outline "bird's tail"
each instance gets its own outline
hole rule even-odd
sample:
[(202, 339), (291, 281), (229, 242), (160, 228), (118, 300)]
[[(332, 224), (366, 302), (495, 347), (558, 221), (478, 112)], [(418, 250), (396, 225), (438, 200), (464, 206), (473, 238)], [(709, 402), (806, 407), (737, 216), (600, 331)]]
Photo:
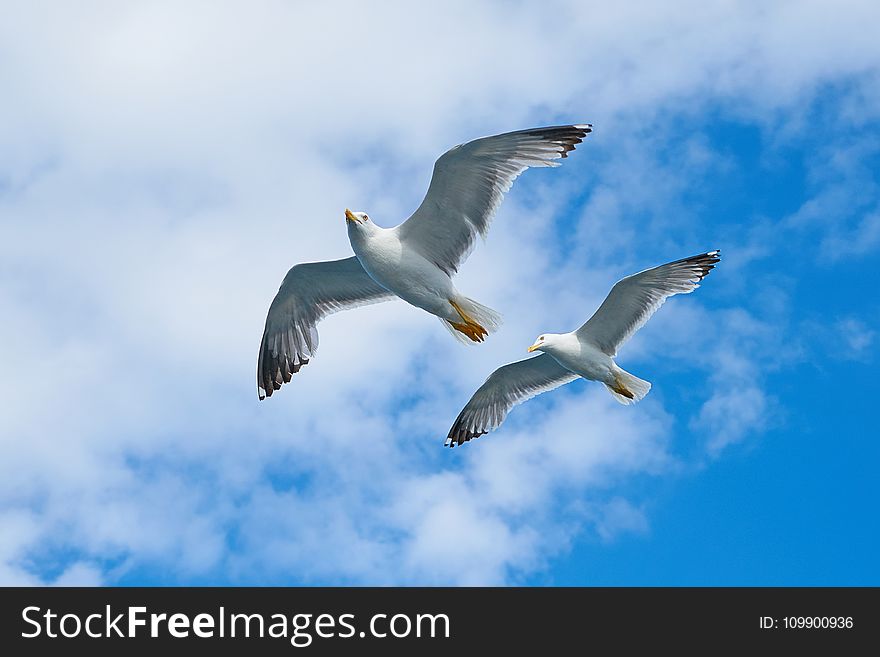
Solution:
[(455, 322), (442, 319), (442, 323), (452, 334), (458, 340), (466, 344), (483, 341), (487, 335), (493, 333), (501, 326), (502, 317), (499, 313), (488, 307), (483, 305), (468, 297), (460, 296), (454, 300), (450, 299), (449, 302), (461, 318), (462, 322)]
[(607, 388), (614, 398), (620, 403), (626, 405), (634, 404), (644, 398), (648, 393), (651, 387), (651, 383), (641, 379), (631, 374), (620, 368), (615, 366), (614, 375), (614, 384), (605, 384)]

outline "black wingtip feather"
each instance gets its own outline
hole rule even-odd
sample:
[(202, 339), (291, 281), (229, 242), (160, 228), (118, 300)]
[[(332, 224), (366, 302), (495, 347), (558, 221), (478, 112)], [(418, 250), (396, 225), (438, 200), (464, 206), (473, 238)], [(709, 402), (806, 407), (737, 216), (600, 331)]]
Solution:
[(575, 125), (557, 126), (537, 129), (529, 133), (550, 140), (557, 143), (562, 149), (560, 152), (560, 158), (567, 158), (568, 154), (576, 148), (577, 144), (581, 143), (586, 135), (592, 132), (592, 124), (573, 124)]
[(700, 281), (711, 272), (720, 261), (720, 250), (714, 250), (693, 257), (685, 260), (685, 262), (692, 262), (700, 267), (699, 281)]
[(444, 444), (445, 447), (454, 448), (488, 433), (488, 431), (480, 431), (474, 432), (463, 428), (459, 426), (459, 421), (458, 419), (449, 433)]
[(692, 265), (700, 268), (697, 278), (698, 283), (709, 274), (720, 261), (720, 250), (716, 250), (710, 251), (678, 260), (668, 264), (673, 265)]

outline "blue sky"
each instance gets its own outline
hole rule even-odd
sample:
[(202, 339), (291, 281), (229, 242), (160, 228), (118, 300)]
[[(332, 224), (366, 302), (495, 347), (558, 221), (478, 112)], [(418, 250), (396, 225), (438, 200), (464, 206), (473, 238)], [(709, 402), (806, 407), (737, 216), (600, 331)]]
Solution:
[[(454, 3), (413, 13), (401, 4), (320, 6), (266, 1), (236, 5), (149, 3), (9, 6), (0, 36), (0, 138), (0, 385), (0, 582), (7, 584), (341, 584), (878, 585), (878, 443), (873, 418), (880, 304), (874, 289), (880, 237), (880, 46), (864, 27), (880, 19), (875, 3), (677, 3), (675, 12), (642, 4)], [(388, 227), (408, 217), (427, 187), (433, 160), (449, 146), (478, 136), (532, 126), (586, 121), (596, 129), (560, 169), (528, 171), (520, 178), (457, 280), (458, 288), (505, 314), (505, 326), (484, 345), (469, 349), (450, 339), (434, 319), (396, 302), (339, 314), (322, 323), (319, 354), (292, 384), (260, 404), (254, 386), (255, 358), (267, 306), (290, 265), (350, 254), (341, 211), (350, 206)], [(640, 405), (621, 408), (599, 385), (577, 382), (516, 408), (501, 430), (453, 451), (441, 448), (448, 426), (475, 388), (497, 365), (520, 358), (539, 332), (571, 330), (589, 316), (616, 280), (641, 268), (720, 247), (723, 261), (694, 295), (673, 298), (620, 353), (619, 364), (655, 386)]]

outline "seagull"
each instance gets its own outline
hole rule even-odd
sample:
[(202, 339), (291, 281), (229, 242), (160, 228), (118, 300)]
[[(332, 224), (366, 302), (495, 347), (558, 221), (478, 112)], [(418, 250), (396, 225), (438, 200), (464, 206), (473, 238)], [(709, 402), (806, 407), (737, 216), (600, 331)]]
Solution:
[(330, 313), (397, 297), (440, 318), (441, 322), (456, 338), (465, 343), (481, 342), (500, 325), (500, 314), (457, 291), (451, 279), (472, 250), (478, 234), (485, 238), (493, 215), (515, 179), (527, 168), (556, 166), (593, 130), (590, 124), (581, 124), (529, 129), (476, 139), (450, 149), (436, 161), (427, 194), (419, 207), (406, 221), (392, 228), (379, 227), (366, 213), (344, 210), (348, 234), (354, 256), (339, 260), (298, 264), (288, 271), (269, 309), (259, 351), (257, 371), (258, 398), (266, 399), (313, 357), (318, 345), (317, 322)]
[(445, 446), (453, 447), (485, 434), (501, 425), (512, 407), (531, 398), (580, 378), (602, 382), (617, 402), (627, 405), (640, 401), (650, 390), (651, 384), (621, 369), (614, 360), (618, 350), (655, 313), (668, 297), (692, 292), (720, 260), (719, 251), (715, 250), (648, 269), (618, 281), (593, 316), (576, 331), (563, 334), (544, 333), (526, 351), (541, 351), (541, 355), (505, 365), (495, 370), (474, 394), (456, 419), (446, 439)]

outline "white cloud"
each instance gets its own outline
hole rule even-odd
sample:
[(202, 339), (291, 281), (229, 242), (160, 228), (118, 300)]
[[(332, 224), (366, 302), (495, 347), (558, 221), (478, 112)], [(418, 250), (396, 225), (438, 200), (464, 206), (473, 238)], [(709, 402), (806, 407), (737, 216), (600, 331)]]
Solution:
[(760, 431), (765, 428), (768, 403), (766, 394), (757, 385), (747, 385), (740, 387), (726, 387), (718, 392), (703, 405), (699, 414), (691, 423), (693, 430), (709, 436), (707, 446), (709, 453), (716, 456), (726, 447), (741, 440), (750, 432)]
[(866, 358), (871, 351), (877, 333), (862, 321), (854, 317), (848, 317), (838, 321), (836, 325), (843, 342), (847, 356), (852, 359), (857, 360)]
[[(440, 450), (444, 432), (467, 396), (496, 365), (518, 355), (539, 331), (576, 326), (620, 275), (662, 253), (677, 257), (717, 237), (683, 202), (690, 176), (722, 175), (729, 164), (682, 125), (657, 122), (670, 114), (685, 116), (722, 104), (732, 115), (785, 133), (779, 139), (811, 133), (800, 112), (824, 82), (864, 75), (876, 68), (880, 45), (863, 27), (876, 19), (875, 4), (778, 3), (771, 6), (692, 3), (673, 13), (649, 3), (589, 9), (579, 3), (438, 5), (413, 16), (410, 4), (192, 4), (158, 3), (10, 7), (0, 28), (0, 83), (11, 102), (0, 104), (0, 355), (1, 360), (0, 475), (0, 579), (5, 582), (108, 583), (148, 565), (181, 582), (222, 573), (232, 581), (495, 583), (518, 581), (589, 530), (608, 540), (621, 531), (648, 531), (640, 504), (610, 491), (628, 476), (674, 472), (677, 458), (667, 445), (676, 420), (663, 406), (662, 385), (637, 409), (616, 408), (601, 388), (574, 387), (515, 411), (502, 433), (452, 452)], [(479, 349), (463, 349), (431, 319), (398, 302), (361, 310), (322, 323), (320, 355), (278, 397), (259, 405), (254, 394), (254, 358), (266, 307), (289, 265), (348, 254), (341, 208), (363, 207), (382, 223), (394, 223), (419, 201), (438, 152), (471, 136), (536, 124), (591, 119), (598, 129), (561, 170), (530, 172), (505, 205), (497, 227), (461, 273), (459, 288), (506, 313), (505, 330)], [(712, 359), (738, 386), (728, 390), (685, 340), (709, 322), (682, 323), (669, 352), (693, 369), (700, 420), (720, 427), (728, 443), (762, 427), (770, 406), (756, 364), (731, 337), (773, 332), (731, 300), (727, 321), (699, 344), (721, 343)], [(591, 193), (570, 235), (557, 235), (558, 213), (587, 187)], [(621, 356), (645, 367), (658, 357), (647, 345), (662, 334), (657, 328)], [(660, 312), (656, 321), (700, 313), (700, 293)], [(58, 572), (46, 570), (61, 554), (77, 555)]]
[(702, 437), (708, 454), (716, 458), (727, 447), (761, 432), (780, 421), (778, 400), (764, 388), (767, 377), (781, 367), (798, 362), (802, 355), (795, 339), (791, 337), (785, 309), (786, 301), (784, 294), (772, 291), (765, 303), (758, 303), (758, 308), (772, 308), (769, 318), (760, 320), (742, 309), (705, 313), (693, 324), (699, 327), (699, 339), (687, 342), (690, 355), (682, 355), (683, 360), (697, 359), (709, 373), (707, 384), (696, 383), (705, 386), (710, 394), (688, 423), (694, 434)]
[(875, 352), (876, 338), (877, 332), (875, 326), (876, 322), (868, 318), (855, 315), (849, 315), (828, 321), (820, 321), (813, 319), (804, 322), (803, 330), (812, 337), (814, 344), (814, 350), (811, 356), (813, 361), (819, 361), (822, 354), (826, 355), (834, 361), (850, 361), (864, 363), (870, 362)]
[(643, 510), (635, 507), (629, 502), (622, 498), (616, 497), (601, 508), (600, 517), (597, 523), (597, 533), (605, 541), (612, 541), (620, 534), (626, 532), (641, 534), (648, 532), (648, 522)]
[(104, 579), (100, 569), (90, 564), (78, 562), (70, 566), (57, 578), (52, 583), (53, 586), (75, 587), (92, 586), (102, 586)]
[(880, 160), (880, 140), (861, 136), (858, 140), (837, 141), (831, 145), (824, 145), (809, 163), (809, 176), (812, 194), (786, 222), (802, 231), (814, 231), (818, 228), (823, 235), (820, 244), (820, 253), (825, 260), (832, 261), (863, 256), (872, 253), (880, 244), (880, 179), (877, 175), (877, 164)]

